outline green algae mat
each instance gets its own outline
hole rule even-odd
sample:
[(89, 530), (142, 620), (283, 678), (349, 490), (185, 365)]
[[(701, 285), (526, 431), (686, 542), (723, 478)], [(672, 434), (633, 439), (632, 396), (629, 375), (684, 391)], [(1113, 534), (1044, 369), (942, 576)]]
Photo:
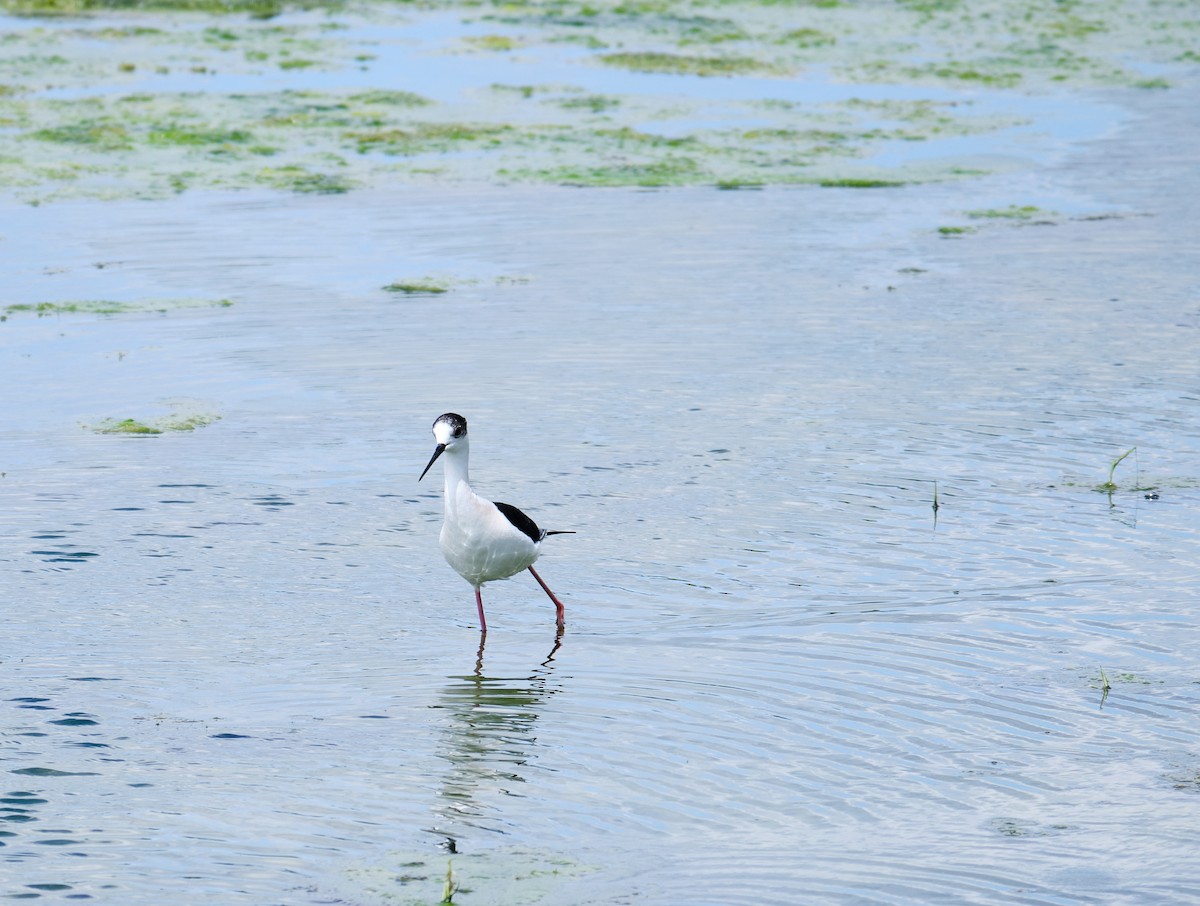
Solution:
[(1068, 111), (1104, 97), (1170, 90), (1174, 81), (1193, 77), (1200, 62), (1200, 7), (1186, 0), (1113, 0), (1086, 3), (994, 0), (615, 2), (521, 2), (285, 4), (267, 0), (148, 0), (5, 0), (0, 25), (0, 185), (10, 197), (36, 204), (69, 197), (162, 197), (185, 191), (259, 188), (304, 193), (338, 193), (385, 184), (439, 181), (620, 186), (712, 185), (730, 190), (799, 183), (865, 188), (976, 176), (1026, 165), (1030, 140), (1061, 132)]

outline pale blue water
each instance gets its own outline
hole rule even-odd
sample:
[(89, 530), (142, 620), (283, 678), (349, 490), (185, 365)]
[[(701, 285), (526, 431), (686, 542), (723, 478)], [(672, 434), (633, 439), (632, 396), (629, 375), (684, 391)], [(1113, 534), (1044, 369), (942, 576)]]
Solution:
[[(1119, 133), (1065, 149), (1044, 167), (969, 183), (885, 190), (607, 191), (502, 187), (401, 188), (319, 198), (256, 194), (4, 208), (1, 250), (9, 300), (231, 298), (233, 307), (140, 315), (11, 316), (0, 327), (5, 383), (0, 499), (5, 584), (0, 810), (0, 893), (121, 904), (437, 903), (452, 850), (458, 903), (1180, 903), (1200, 898), (1196, 853), (1200, 457), (1193, 87), (1146, 99)], [(450, 408), (470, 418), (476, 486), (576, 535), (548, 539), (539, 571), (567, 604), (567, 633), (556, 641), (552, 607), (528, 576), (485, 589), (491, 633), (481, 654), (470, 590), (439, 557), (437, 483), (415, 483), (432, 449), (431, 420)], [(965, 210), (1029, 203), (1064, 213), (1054, 226), (994, 226), (960, 240), (935, 233)], [(97, 435), (82, 426), (176, 410), (220, 414), (208, 428), (147, 438)], [(378, 287), (429, 273), (459, 281), (442, 297), (399, 297)], [(1129, 447), (1112, 496), (1093, 490)]]

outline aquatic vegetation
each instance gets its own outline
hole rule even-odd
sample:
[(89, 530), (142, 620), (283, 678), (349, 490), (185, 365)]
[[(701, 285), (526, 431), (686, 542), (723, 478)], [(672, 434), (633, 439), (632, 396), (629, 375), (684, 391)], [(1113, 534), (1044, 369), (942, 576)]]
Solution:
[(669, 156), (663, 159), (644, 163), (618, 163), (603, 165), (567, 165), (542, 169), (513, 169), (503, 171), (503, 175), (521, 181), (547, 182), (562, 185), (596, 187), (642, 187), (651, 188), (713, 182), (711, 176), (706, 173), (694, 158)]
[(133, 302), (125, 302), (110, 300), (87, 300), (9, 304), (0, 309), (0, 321), (6, 320), (12, 314), (32, 314), (41, 317), (83, 314), (98, 315), (112, 315), (138, 313), (159, 313), (188, 308), (228, 307), (234, 304), (230, 299), (152, 299)]
[(357, 152), (379, 151), (386, 154), (407, 155), (449, 150), (456, 145), (480, 143), (493, 146), (499, 144), (504, 136), (513, 134), (513, 128), (507, 125), (496, 125), (436, 122), (412, 122), (405, 127), (346, 133), (346, 137), (355, 143)]
[(147, 142), (152, 145), (170, 145), (193, 146), (233, 144), (243, 144), (252, 140), (253, 136), (250, 132), (243, 130), (192, 129), (179, 126), (170, 126), (150, 131), (146, 138)]
[(408, 91), (385, 89), (373, 89), (352, 94), (347, 99), (351, 104), (372, 105), (385, 105), (403, 107), (418, 107), (430, 105), (432, 102), (418, 94)]
[[(334, 193), (401, 180), (563, 181), (577, 185), (742, 185), (806, 183), (859, 188), (982, 175), (985, 169), (924, 153), (919, 165), (871, 166), (868, 159), (894, 142), (935, 142), (958, 136), (995, 134), (1026, 123), (1017, 113), (981, 115), (970, 98), (936, 101), (921, 97), (922, 86), (986, 92), (1097, 85), (1169, 90), (1167, 75), (1146, 75), (1145, 63), (1194, 63), (1194, 18), (1180, 5), (1107, 0), (1088, 7), (1021, 0), (887, 0), (866, 6), (830, 0), (601, 0), (502, 3), (497, 0), (410, 0), (402, 5), (406, 18), (449, 9), (458, 13), (465, 30), (432, 39), (422, 53), (521, 52), (512, 59), (516, 85), (479, 85), (460, 100), (435, 100), (373, 76), (379, 61), (400, 50), (390, 38), (355, 23), (391, 21), (392, 6), (373, 5), (366, 11), (322, 2), (325, 16), (264, 23), (283, 8), (283, 0), (0, 0), (0, 8), (35, 16), (136, 8), (147, 21), (105, 23), (102, 17), (72, 28), (25, 28), (0, 34), (0, 187), (32, 203), (77, 196), (152, 198), (211, 188), (270, 187), (283, 191)], [(692, 79), (761, 79), (819, 66), (843, 81), (908, 85), (912, 97), (803, 103), (780, 96), (727, 100), (715, 122), (703, 91), (680, 92), (665, 80), (647, 80), (640, 91), (540, 84), (532, 67), (552, 46), (571, 43), (570, 65), (605, 65), (632, 73)], [(354, 90), (277, 90), (279, 79), (300, 81), (317, 70), (354, 74)], [(154, 11), (170, 9), (209, 17), (186, 29), (155, 22)], [(214, 90), (214, 76), (232, 80), (237, 90)], [(998, 214), (971, 218), (1023, 221)], [(319, 6), (304, 0), (287, 9)]]
[(906, 185), (908, 181), (874, 178), (863, 178), (845, 177), (843, 178), (829, 178), (817, 180), (817, 184), (823, 187), (836, 188), (846, 188), (867, 189), (896, 187)]
[(470, 46), (481, 50), (499, 52), (506, 52), (514, 50), (518, 45), (517, 41), (511, 37), (497, 34), (489, 34), (476, 36), (468, 36), (463, 40)]
[(353, 181), (342, 175), (316, 171), (296, 165), (261, 169), (256, 175), (257, 181), (265, 185), (304, 194), (344, 194), (356, 186)]
[(285, 7), (310, 7), (334, 5), (327, 0), (290, 0), (286, 4), (281, 0), (3, 0), (0, 6), (5, 12), (16, 15), (48, 16), (52, 15), (71, 16), (106, 10), (178, 11), (212, 13), (243, 13), (259, 19), (272, 18), (282, 13)]
[(454, 878), (452, 860), (448, 860), (446, 873), (441, 902), (442, 906), (449, 906), (453, 901), (453, 896), (459, 889), (460, 885)]
[(166, 34), (165, 30), (153, 27), (137, 25), (138, 26), (107, 26), (90, 31), (90, 36), (98, 40), (107, 40), (127, 38), (142, 38), (150, 36), (160, 36)]
[(585, 96), (568, 98), (556, 101), (559, 106), (567, 110), (586, 110), (592, 113), (599, 114), (612, 110), (620, 106), (622, 102), (620, 98), (611, 96), (590, 94)]
[(322, 65), (318, 61), (304, 58), (292, 58), (279, 61), (278, 65), (280, 69), (286, 70), (305, 69)]
[(32, 313), (40, 317), (55, 315), (84, 313), (91, 314), (115, 314), (138, 310), (134, 305), (108, 300), (87, 300), (89, 301), (24, 303), (6, 305), (3, 310), (4, 316), (17, 313)]
[(975, 219), (994, 219), (1028, 221), (1035, 217), (1046, 216), (1050, 214), (1037, 206), (1029, 205), (1011, 205), (1007, 208), (979, 209), (966, 211), (966, 216)]
[(160, 435), (168, 432), (189, 432), (212, 424), (221, 419), (221, 415), (211, 414), (191, 414), (187, 415), (175, 414), (145, 421), (141, 421), (133, 418), (118, 419), (105, 419), (90, 428), (96, 433), (142, 436)]
[(524, 99), (528, 99), (538, 92), (538, 86), (534, 85), (513, 85), (497, 84), (495, 83), (490, 86), (491, 90), (498, 92), (510, 92)]
[(105, 434), (150, 435), (158, 435), (163, 433), (162, 429), (155, 428), (131, 418), (127, 418), (119, 421), (113, 419), (105, 420), (92, 429), (98, 433)]
[(633, 144), (639, 147), (667, 147), (674, 148), (698, 144), (696, 140), (690, 136), (680, 137), (667, 137), (638, 130), (627, 126), (616, 128), (602, 128), (594, 131), (594, 136), (615, 142), (618, 148), (622, 148), (629, 144)]
[(960, 236), (974, 233), (978, 231), (976, 227), (962, 226), (942, 226), (937, 229), (938, 233), (944, 237)]
[(393, 282), (382, 287), (384, 291), (409, 295), (433, 295), (447, 293), (451, 287), (445, 282), (426, 277), (418, 280), (405, 280)]
[(1114, 480), (1115, 471), (1118, 465), (1138, 448), (1134, 447), (1127, 450), (1112, 461), (1109, 472), (1108, 479), (1106, 482), (1096, 487), (1097, 491), (1111, 493), (1119, 489)]
[(105, 151), (127, 150), (132, 147), (132, 140), (127, 130), (120, 125), (101, 122), (85, 121), (40, 129), (32, 133), (32, 137), (44, 141), (68, 144), (88, 145), (98, 150)]
[(1014, 87), (1022, 81), (1024, 75), (1019, 71), (997, 71), (993, 69), (985, 69), (976, 65), (956, 61), (924, 67), (910, 67), (905, 70), (917, 79), (931, 74), (942, 80), (953, 82), (976, 82), (990, 87), (1009, 88)]
[(787, 31), (779, 38), (781, 42), (804, 48), (813, 48), (829, 46), (838, 43), (835, 36), (814, 28), (800, 28)]
[(711, 77), (716, 76), (730, 76), (753, 73), (760, 74), (778, 74), (778, 67), (755, 58), (743, 56), (690, 56), (664, 52), (650, 51), (646, 52), (614, 52), (600, 55), (598, 59), (607, 64), (641, 72)]
[(188, 432), (210, 425), (221, 419), (221, 415), (211, 414), (172, 415), (156, 420), (155, 424), (159, 427), (161, 431)]

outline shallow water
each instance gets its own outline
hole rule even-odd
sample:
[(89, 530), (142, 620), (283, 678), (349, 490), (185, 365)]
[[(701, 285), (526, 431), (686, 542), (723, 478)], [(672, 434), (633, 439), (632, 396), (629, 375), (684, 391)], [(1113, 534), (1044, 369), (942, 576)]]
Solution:
[[(718, 18), (621, 8), (575, 20), (546, 11), (450, 6), (437, 11), (375, 5), (283, 15), (265, 24), (235, 16), (115, 12), (93, 17), (0, 19), (0, 183), (30, 205), (82, 198), (168, 198), (185, 191), (259, 189), (328, 193), (433, 181), (603, 186), (824, 184), (833, 181), (931, 182), (1020, 170), (1057, 161), (1073, 144), (1102, 136), (1125, 119), (1123, 107), (1072, 86), (1141, 86), (1145, 94), (1187, 77), (1194, 52), (1185, 37), (1193, 23), (1185, 7), (1158, 3), (1142, 14), (1109, 10), (1102, 42), (1072, 19), (1032, 3), (1023, 17), (1009, 4), (979, 3), (932, 18), (904, 5), (784, 10), (776, 4), (720, 4)], [(786, 29), (807, 21), (821, 24), (819, 49), (786, 38)], [(646, 54), (672, 61), (664, 71), (646, 71)], [(719, 36), (736, 25), (736, 41)]]
[[(4, 894), (128, 904), (437, 902), (450, 863), (462, 903), (1174, 903), (1200, 898), (1197, 846), (1200, 521), (1196, 168), (1195, 87), (1147, 98), (1114, 135), (1065, 148), (1042, 167), (969, 183), (879, 190), (595, 191), (542, 188), (402, 188), (336, 196), (186, 195), (172, 201), (6, 206), (1, 246), (10, 300), (231, 298), (234, 306), (112, 316), (10, 317), (0, 328), (5, 373), (2, 514), (6, 584), (0, 866)], [(490, 636), (481, 651), (470, 592), (437, 553), (438, 481), (415, 482), (431, 450), (430, 422), (450, 408), (471, 419), (476, 486), (576, 535), (548, 539), (539, 571), (567, 603), (568, 631), (556, 641), (550, 604), (528, 577), (487, 587)], [(209, 427), (151, 437), (102, 436), (84, 426), (176, 411), (220, 414)], [(1016, 204), (1057, 212), (1045, 226), (971, 221), (981, 232), (947, 240), (935, 231), (968, 211)], [(380, 286), (432, 274), (453, 284), (442, 296), (396, 296)], [(1128, 448), (1111, 495), (1095, 491)], [(1129, 103), (1115, 92), (1091, 109)]]

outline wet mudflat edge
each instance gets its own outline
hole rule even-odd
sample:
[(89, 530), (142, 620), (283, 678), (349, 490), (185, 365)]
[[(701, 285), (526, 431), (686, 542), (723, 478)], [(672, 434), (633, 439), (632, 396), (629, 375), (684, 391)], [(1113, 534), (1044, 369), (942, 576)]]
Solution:
[[(0, 764), (0, 895), (104, 902), (343, 903), (512, 903), (1181, 902), (1200, 896), (1195, 868), (1197, 523), (1196, 338), (1196, 84), (1174, 75), (1171, 89), (1088, 88), (1092, 125), (993, 175), (864, 190), (797, 186), (723, 192), (712, 186), (592, 191), (536, 184), (369, 182), (345, 192), (188, 191), (148, 203), (122, 187), (109, 201), (16, 190), (3, 209), (0, 248), (11, 296), (0, 339), (8, 380), (0, 489), (6, 605)], [(437, 556), (438, 488), (414, 483), (429, 453), (428, 422), (446, 408), (469, 414), (479, 487), (579, 535), (555, 540), (538, 569), (566, 599), (570, 626), (559, 647), (539, 590), (516, 580), (486, 590), (493, 632), (480, 655), (469, 592)]]

